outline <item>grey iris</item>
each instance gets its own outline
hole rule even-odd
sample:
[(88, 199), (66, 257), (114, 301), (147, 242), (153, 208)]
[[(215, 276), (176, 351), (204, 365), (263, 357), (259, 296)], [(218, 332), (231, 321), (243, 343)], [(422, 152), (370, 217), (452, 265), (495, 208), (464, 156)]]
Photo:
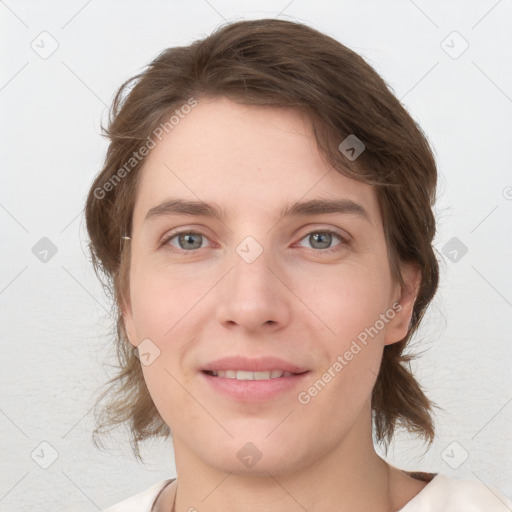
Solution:
[[(332, 240), (332, 234), (328, 233), (318, 232), (320, 233), (314, 233), (309, 236), (310, 240), (311, 246), (315, 248), (324, 249), (329, 247)], [(314, 244), (318, 242), (321, 246), (319, 247)]]
[[(184, 234), (179, 234), (179, 243), (180, 247), (187, 250), (190, 249), (196, 249), (201, 247), (202, 241), (202, 235), (198, 234), (190, 233)], [(194, 242), (194, 236), (196, 240)]]

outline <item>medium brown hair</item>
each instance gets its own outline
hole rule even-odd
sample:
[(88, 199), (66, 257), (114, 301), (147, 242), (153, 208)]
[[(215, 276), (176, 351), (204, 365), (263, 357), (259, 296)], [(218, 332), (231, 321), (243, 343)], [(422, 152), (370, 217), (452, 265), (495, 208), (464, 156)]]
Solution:
[[(170, 430), (159, 414), (146, 387), (140, 363), (127, 339), (120, 306), (127, 295), (130, 246), (122, 237), (130, 234), (138, 174), (146, 158), (131, 160), (144, 144), (148, 145), (163, 122), (171, 130), (170, 116), (203, 97), (224, 97), (242, 104), (294, 108), (306, 113), (311, 122), (320, 153), (339, 173), (375, 187), (382, 215), (392, 276), (403, 284), (399, 269), (399, 263), (414, 262), (421, 271), (421, 280), (407, 335), (399, 342), (385, 346), (380, 369), (372, 394), (371, 402), (375, 436), (387, 448), (397, 428), (402, 427), (432, 443), (435, 434), (431, 408), (438, 407), (427, 398), (410, 370), (409, 361), (417, 356), (403, 353), (436, 292), (439, 276), (438, 264), (433, 247), (435, 220), (432, 209), (435, 199), (437, 172), (433, 153), (423, 132), (388, 88), (385, 82), (363, 58), (336, 40), (303, 24), (283, 20), (263, 19), (237, 22), (220, 27), (209, 36), (188, 46), (168, 48), (155, 58), (143, 72), (126, 81), (117, 92), (110, 113), (108, 128), (104, 130), (110, 141), (103, 168), (91, 187), (86, 204), (86, 219), (94, 268), (112, 295), (117, 322), (116, 348), (119, 365), (117, 373), (107, 384), (96, 404), (96, 414), (102, 401), (107, 400), (92, 437), (97, 447), (100, 435), (123, 423), (129, 428), (133, 453), (140, 461), (139, 443), (147, 438), (170, 435)], [(364, 143), (365, 149), (356, 160), (349, 159), (338, 147), (351, 133)]]

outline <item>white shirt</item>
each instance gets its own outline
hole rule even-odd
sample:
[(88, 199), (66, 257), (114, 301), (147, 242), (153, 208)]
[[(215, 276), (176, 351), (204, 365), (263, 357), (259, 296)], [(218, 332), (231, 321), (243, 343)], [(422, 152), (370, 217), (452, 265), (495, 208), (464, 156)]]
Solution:
[[(457, 479), (438, 473), (419, 493), (397, 512), (512, 512), (512, 501), (495, 489), (487, 486), (479, 481)], [(152, 507), (160, 491), (175, 479), (167, 479), (155, 484), (144, 491), (108, 508), (103, 512), (151, 512)]]

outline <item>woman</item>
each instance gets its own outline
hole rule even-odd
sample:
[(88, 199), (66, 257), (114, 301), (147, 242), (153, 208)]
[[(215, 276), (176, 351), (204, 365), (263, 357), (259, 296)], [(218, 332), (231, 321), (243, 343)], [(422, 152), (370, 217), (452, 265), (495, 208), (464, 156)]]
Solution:
[(405, 364), (412, 357), (402, 354), (438, 287), (438, 264), (431, 244), (436, 230), (433, 212), (437, 174), (434, 158), (424, 135), (375, 71), (359, 56), (336, 41), (302, 24), (268, 19), (232, 23), (193, 45), (165, 50), (144, 72), (122, 85), (115, 99), (108, 129), (110, 144), (103, 170), (92, 185), (85, 210), (94, 263), (113, 288), (118, 317), (118, 352), (121, 369), (102, 398), (113, 396), (96, 433), (123, 422), (130, 425), (135, 455), (140, 458), (138, 443), (146, 438), (172, 435), (178, 478), (163, 481), (107, 510), (112, 511), (346, 511), (507, 510), (512, 502), (479, 482), (456, 480), (441, 474), (403, 471), (385, 462), (374, 450), (373, 436), (387, 447), (398, 425), (432, 443), (434, 433), (431, 403)]

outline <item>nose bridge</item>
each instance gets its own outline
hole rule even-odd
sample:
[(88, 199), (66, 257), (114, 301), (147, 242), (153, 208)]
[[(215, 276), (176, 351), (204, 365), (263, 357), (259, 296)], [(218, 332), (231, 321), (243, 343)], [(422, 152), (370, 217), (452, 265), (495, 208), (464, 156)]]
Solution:
[(274, 285), (271, 283), (276, 279), (269, 267), (273, 266), (274, 257), (270, 243), (270, 237), (263, 238), (260, 234), (257, 239), (251, 235), (247, 235), (235, 248), (235, 253), (233, 259), (232, 285), (239, 291), (246, 291), (249, 293), (255, 293), (270, 292)]

